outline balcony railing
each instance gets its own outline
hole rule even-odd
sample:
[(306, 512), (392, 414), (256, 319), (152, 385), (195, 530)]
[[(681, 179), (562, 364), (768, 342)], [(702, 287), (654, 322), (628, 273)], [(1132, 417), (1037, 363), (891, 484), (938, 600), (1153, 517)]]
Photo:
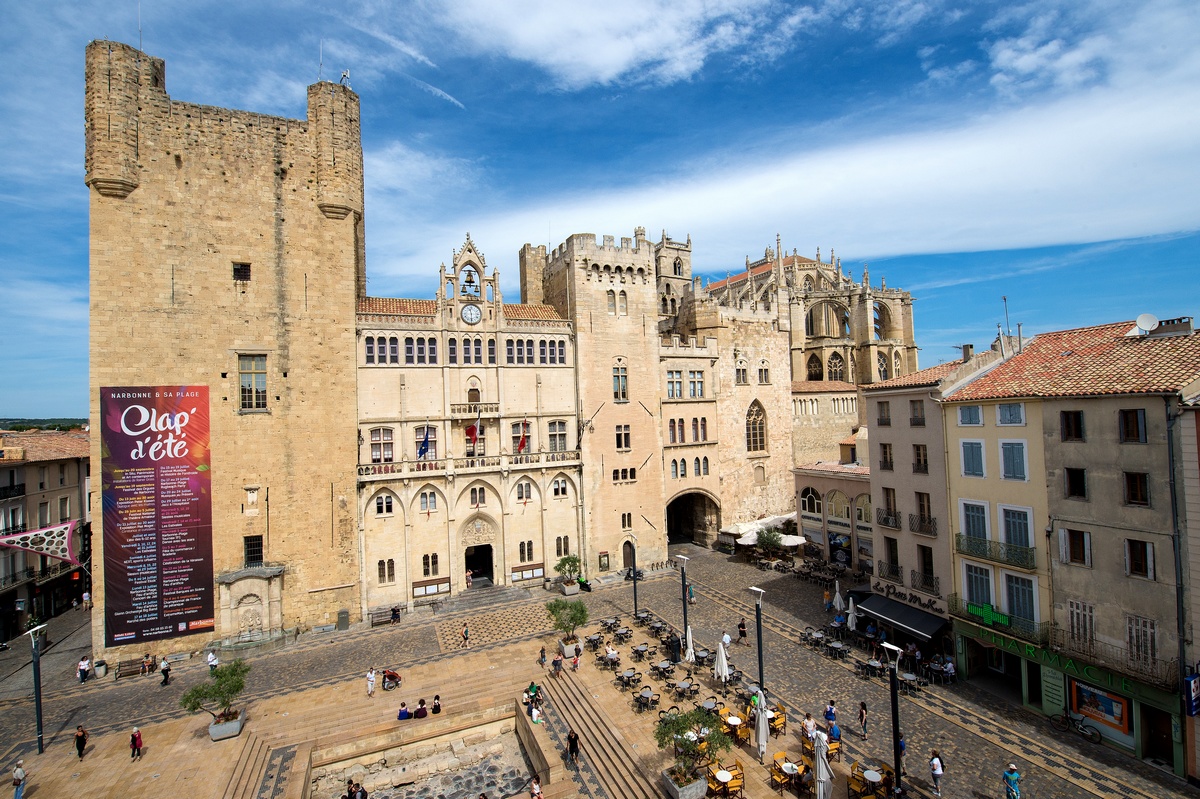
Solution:
[(885, 417), (881, 415), (877, 420), (877, 426), (891, 426), (891, 417), (889, 416)]
[(1125, 647), (1095, 640), (1086, 640), (1072, 637), (1066, 629), (1056, 628), (1051, 631), (1051, 645), (1062, 652), (1084, 658), (1096, 664), (1118, 672), (1135, 675), (1166, 689), (1173, 691), (1178, 688), (1178, 659), (1160, 659), (1132, 651)]
[(0, 487), (0, 500), (15, 498), (25, 495), (25, 483), (19, 483), (13, 485)]
[(513, 455), (503, 455), (399, 461), (387, 463), (359, 464), (358, 469), (359, 478), (389, 479), (399, 476), (444, 472), (449, 469), (462, 470), (505, 468), (521, 468), (539, 466), (545, 463), (574, 463), (580, 461), (580, 453), (576, 450), (566, 450)]
[(929, 467), (928, 463), (913, 462), (912, 467), (912, 472), (915, 474), (929, 474)]
[(968, 620), (976, 624), (999, 630), (1010, 636), (1039, 645), (1044, 645), (1049, 642), (1052, 629), (1051, 622), (1035, 622), (1002, 613), (993, 606), (966, 602), (956, 594), (951, 594), (947, 599), (948, 608), (951, 615)]
[(456, 418), (475, 417), (480, 415), (484, 416), (493, 417), (498, 416), (500, 412), (499, 403), (463, 403), (459, 404), (453, 403), (450, 406), (451, 417)]
[(876, 520), (880, 525), (896, 529), (901, 529), (900, 514), (896, 511), (884, 508), (876, 508)]
[(882, 560), (878, 560), (876, 566), (876, 575), (882, 579), (898, 584), (903, 585), (902, 570), (898, 564), (890, 563)]
[(27, 528), (26, 522), (20, 522), (22, 523), (12, 525), (6, 528), (0, 529), (0, 535), (7, 535), (25, 532)]
[(1020, 546), (983, 538), (958, 534), (956, 538), (956, 549), (961, 554), (1005, 564), (1033, 571), (1036, 567), (1036, 549), (1032, 547)]
[(915, 427), (926, 427), (926, 417), (922, 416), (911, 416), (910, 419), (910, 426)]
[(68, 562), (60, 561), (52, 564), (43, 569), (38, 570), (36, 576), (37, 582), (42, 583), (77, 568), (74, 564)]
[(912, 570), (910, 574), (910, 583), (911, 587), (918, 591), (940, 598), (941, 597), (940, 586), (940, 579), (935, 575), (931, 575), (925, 574), (916, 570)]
[(5, 588), (25, 582), (32, 579), (36, 576), (35, 570), (31, 568), (25, 568), (0, 577), (0, 586)]
[(933, 517), (929, 517), (918, 514), (909, 514), (909, 531), (933, 537), (937, 537), (937, 519)]
[(894, 460), (880, 460), (880, 469), (886, 471), (894, 471)]

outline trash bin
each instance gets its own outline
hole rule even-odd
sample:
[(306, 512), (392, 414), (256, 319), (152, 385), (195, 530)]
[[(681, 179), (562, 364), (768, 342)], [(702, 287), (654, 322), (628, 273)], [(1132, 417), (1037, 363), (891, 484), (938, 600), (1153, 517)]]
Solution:
[(668, 647), (671, 661), (677, 663), (682, 661), (681, 640), (678, 635), (672, 635), (668, 640)]
[(95, 675), (98, 679), (107, 675), (107, 664), (105, 660), (97, 660), (93, 663)]
[(349, 629), (349, 610), (343, 609), (338, 611), (337, 618), (336, 629), (339, 631), (345, 631)]

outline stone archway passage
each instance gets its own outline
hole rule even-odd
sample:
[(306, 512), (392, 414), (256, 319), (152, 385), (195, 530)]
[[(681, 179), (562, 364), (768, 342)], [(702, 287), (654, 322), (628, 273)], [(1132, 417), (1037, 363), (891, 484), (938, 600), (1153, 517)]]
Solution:
[(493, 547), (489, 543), (466, 547), (464, 559), (466, 566), (472, 573), (472, 588), (479, 588), (490, 587), (495, 584), (494, 571)]
[(716, 502), (704, 494), (694, 492), (681, 495), (670, 502), (667, 507), (667, 527), (669, 543), (693, 543), (704, 546), (711, 546), (716, 540), (720, 525), (720, 509)]

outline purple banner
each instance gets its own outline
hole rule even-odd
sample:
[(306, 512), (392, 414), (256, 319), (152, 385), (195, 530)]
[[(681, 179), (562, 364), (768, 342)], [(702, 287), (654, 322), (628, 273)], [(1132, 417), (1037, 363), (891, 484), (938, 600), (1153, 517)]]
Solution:
[(104, 573), (105, 638), (107, 646), (126, 645), (213, 630), (214, 622), (209, 404), (208, 386), (100, 388)]

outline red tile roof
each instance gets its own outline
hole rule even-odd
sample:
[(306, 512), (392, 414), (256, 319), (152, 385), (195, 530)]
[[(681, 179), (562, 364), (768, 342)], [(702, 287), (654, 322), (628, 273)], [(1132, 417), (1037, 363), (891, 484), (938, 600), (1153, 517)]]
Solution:
[(358, 301), (358, 313), (383, 315), (434, 316), (437, 310), (437, 302), (433, 300), (398, 298), (364, 297)]
[(792, 394), (815, 393), (848, 392), (856, 392), (858, 387), (854, 384), (842, 381), (793, 381), (791, 385)]
[(551, 320), (558, 321), (564, 319), (553, 306), (542, 304), (505, 304), (503, 306), (503, 314), (507, 319), (516, 320), (544, 321)]
[(1015, 397), (1052, 397), (1090, 395), (1153, 394), (1177, 392), (1200, 378), (1200, 335), (1194, 333), (1179, 335), (1127, 336), (1135, 322), (1129, 321), (1084, 328), (1039, 334), (1023, 351), (948, 397), (949, 401), (992, 399)]
[(963, 361), (952, 361), (886, 380), (864, 386), (864, 390), (885, 389), (924, 386), (934, 386), (953, 371), (963, 365)]
[(870, 472), (869, 466), (858, 464), (843, 464), (835, 462), (816, 462), (816, 463), (796, 465), (798, 470), (823, 472), (834, 474), (854, 475), (869, 476)]
[(0, 437), (0, 448), (19, 448), (24, 450), (24, 462), (36, 462), (86, 458), (90, 457), (90, 438), (88, 432), (80, 430), (66, 432), (52, 431), (4, 432)]

